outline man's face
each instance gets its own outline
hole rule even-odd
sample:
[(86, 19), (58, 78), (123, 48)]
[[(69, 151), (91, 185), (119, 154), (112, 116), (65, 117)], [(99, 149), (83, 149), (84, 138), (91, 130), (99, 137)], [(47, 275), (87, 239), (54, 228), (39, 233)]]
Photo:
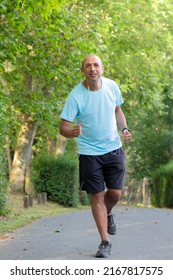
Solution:
[(94, 55), (91, 55), (87, 56), (83, 63), (82, 71), (84, 74), (87, 80), (91, 82), (97, 82), (100, 78), (104, 70), (104, 68), (101, 62), (100, 58)]

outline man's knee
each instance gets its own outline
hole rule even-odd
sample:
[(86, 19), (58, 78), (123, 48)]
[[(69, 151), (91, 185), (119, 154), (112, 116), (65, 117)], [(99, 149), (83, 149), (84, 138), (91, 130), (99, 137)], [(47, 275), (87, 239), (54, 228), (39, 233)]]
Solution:
[(107, 193), (111, 200), (116, 201), (118, 201), (120, 199), (122, 192), (122, 190), (114, 189), (109, 189), (108, 188)]
[(92, 201), (97, 201), (97, 202), (105, 200), (104, 199), (105, 192), (97, 192), (99, 193), (95, 193), (91, 195)]

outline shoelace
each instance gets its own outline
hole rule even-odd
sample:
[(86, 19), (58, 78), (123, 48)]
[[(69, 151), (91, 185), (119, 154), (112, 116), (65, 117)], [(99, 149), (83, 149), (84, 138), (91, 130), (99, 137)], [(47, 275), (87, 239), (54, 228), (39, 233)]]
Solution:
[(109, 245), (109, 242), (107, 241), (102, 241), (102, 242), (99, 247), (100, 248), (104, 248), (102, 249), (106, 248), (107, 245)]

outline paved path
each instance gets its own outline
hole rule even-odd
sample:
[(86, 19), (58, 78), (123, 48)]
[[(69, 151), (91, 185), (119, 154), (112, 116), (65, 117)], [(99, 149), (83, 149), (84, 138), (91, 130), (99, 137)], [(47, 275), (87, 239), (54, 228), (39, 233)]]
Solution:
[[(52, 216), (35, 221), (31, 224), (17, 230), (10, 234), (9, 238), (0, 241), (0, 259), (3, 260), (90, 260), (95, 259), (95, 253), (100, 242), (100, 239), (95, 226), (90, 210), (83, 210), (74, 212)], [(173, 210), (161, 209), (134, 208), (132, 207), (119, 206), (113, 210), (116, 217), (117, 227), (117, 235), (111, 236), (112, 248), (112, 253), (109, 259), (116, 260), (160, 260), (173, 260)]]

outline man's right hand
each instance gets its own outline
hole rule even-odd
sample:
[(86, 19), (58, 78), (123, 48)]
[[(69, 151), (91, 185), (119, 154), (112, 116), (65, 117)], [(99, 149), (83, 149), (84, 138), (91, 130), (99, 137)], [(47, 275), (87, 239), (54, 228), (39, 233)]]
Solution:
[(62, 119), (60, 124), (60, 128), (59, 131), (61, 135), (67, 138), (71, 138), (80, 136), (82, 133), (82, 128), (83, 124), (75, 124), (73, 127), (73, 123), (69, 121)]
[(77, 137), (81, 135), (82, 133), (82, 124), (77, 124), (79, 125), (75, 125), (73, 128), (73, 131), (74, 137)]

